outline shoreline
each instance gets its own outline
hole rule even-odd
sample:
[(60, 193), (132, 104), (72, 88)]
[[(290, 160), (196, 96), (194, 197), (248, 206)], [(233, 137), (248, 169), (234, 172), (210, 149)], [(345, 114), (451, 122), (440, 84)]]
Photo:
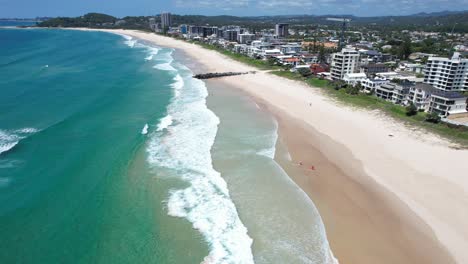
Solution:
[[(285, 116), (279, 118), (281, 127), (292, 128), (297, 121), (311, 127), (337, 144), (351, 151), (348, 156), (342, 156), (337, 149), (329, 148), (320, 139), (310, 143), (314, 133), (306, 129), (302, 136), (297, 136), (297, 128), (288, 133), (284, 128), (280, 130), (282, 140), (291, 146), (295, 142), (291, 139), (301, 138), (301, 143), (307, 142), (306, 147), (290, 148), (290, 153), (293, 158), (302, 160), (301, 151), (310, 151), (315, 148), (328, 163), (346, 171), (346, 175), (338, 179), (334, 188), (340, 190), (346, 187), (345, 180), (353, 180), (364, 192), (360, 192), (349, 188), (343, 206), (351, 206), (354, 199), (364, 199), (355, 209), (361, 209), (361, 215), (377, 214), (375, 218), (368, 219), (368, 224), (385, 222), (385, 216), (393, 217), (392, 223), (404, 222), (404, 227), (396, 225), (401, 235), (388, 239), (402, 244), (389, 254), (399, 262), (398, 255), (403, 259), (408, 258), (407, 243), (418, 247), (410, 252), (422, 257), (431, 256), (433, 263), (449, 263), (453, 262), (439, 242), (448, 249), (458, 262), (462, 263), (468, 259), (467, 253), (463, 250), (468, 243), (468, 231), (464, 223), (467, 218), (466, 212), (468, 183), (462, 176), (467, 167), (462, 162), (468, 158), (468, 151), (451, 149), (449, 143), (433, 135), (419, 134), (398, 123), (376, 113), (354, 109), (336, 104), (319, 92), (300, 83), (274, 76), (270, 74), (262, 73), (255, 76), (228, 77), (220, 81), (234, 80), (230, 85), (242, 90), (266, 105), (273, 107)], [(148, 33), (129, 30), (99, 30), (113, 33), (124, 34), (159, 45), (179, 49), (210, 70), (250, 70), (254, 68), (232, 60), (213, 51), (207, 50), (192, 44)], [(350, 244), (353, 248), (341, 248), (335, 244), (344, 239), (343, 234), (339, 238), (333, 238), (333, 230), (360, 230), (367, 223), (339, 223), (339, 219), (330, 219), (324, 206), (337, 198), (333, 195), (319, 197), (317, 193), (304, 190), (313, 200), (322, 215), (333, 252), (342, 263), (373, 263), (350, 256), (344, 251), (352, 252), (360, 249), (362, 253), (384, 258), (386, 254), (379, 252), (369, 252), (355, 240), (367, 239), (349, 234)], [(386, 208), (378, 208), (376, 213), (368, 203), (382, 204), (382, 200), (372, 201), (374, 197), (392, 200), (395, 204)], [(383, 238), (376, 241), (368, 240), (367, 243), (378, 249), (384, 249), (388, 247)], [(387, 225), (379, 225), (375, 232), (377, 236), (389, 233)], [(424, 231), (416, 230), (422, 222), (428, 226)], [(300, 172), (296, 178), (290, 175), (296, 182), (300, 182)], [(393, 210), (392, 206), (406, 208), (406, 210)], [(410, 257), (409, 263), (419, 263)], [(306, 189), (306, 184), (300, 184), (301, 188)], [(372, 194), (363, 198), (361, 194)], [(348, 176), (354, 172), (355, 178)], [(389, 139), (388, 134), (396, 135)], [(345, 158), (354, 157), (352, 161)], [(418, 137), (425, 135), (424, 140)]]
[[(366, 175), (359, 161), (355, 159), (350, 151), (330, 138), (320, 133), (310, 126), (290, 116), (284, 111), (242, 90), (264, 111), (269, 112), (278, 122), (278, 144), (284, 144), (290, 160), (279, 156), (277, 151), (274, 159), (287, 173), (290, 178), (300, 187), (316, 206), (325, 225), (326, 233), (332, 252), (338, 263), (386, 263), (391, 264), (438, 263), (455, 263), (449, 252), (440, 244), (431, 228), (397, 197), (374, 180)], [(353, 160), (355, 168), (348, 168), (353, 172), (347, 173), (329, 157), (338, 158), (342, 160)], [(331, 155), (324, 154), (320, 149), (325, 147), (334, 151)], [(224, 82), (223, 85), (228, 89), (239, 89)], [(310, 170), (310, 166), (314, 166), (314, 170)]]

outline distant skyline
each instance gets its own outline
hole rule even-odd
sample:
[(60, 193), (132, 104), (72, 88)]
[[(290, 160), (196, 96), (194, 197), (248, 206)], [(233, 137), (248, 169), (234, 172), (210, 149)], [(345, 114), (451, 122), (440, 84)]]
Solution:
[(119, 17), (128, 16), (146, 16), (158, 14), (164, 11), (180, 14), (215, 15), (253, 16), (270, 15), (295, 15), (302, 14), (317, 15), (334, 14), (339, 15), (343, 14), (361, 16), (407, 15), (423, 12), (460, 11), (468, 7), (468, 0), (297, 0), (293, 1), (279, 0), (171, 0), (111, 0), (104, 1), (88, 0), (44, 0), (40, 1), (34, 0), (0, 0), (0, 17), (32, 18), (38, 16), (77, 16), (92, 12), (104, 13)]

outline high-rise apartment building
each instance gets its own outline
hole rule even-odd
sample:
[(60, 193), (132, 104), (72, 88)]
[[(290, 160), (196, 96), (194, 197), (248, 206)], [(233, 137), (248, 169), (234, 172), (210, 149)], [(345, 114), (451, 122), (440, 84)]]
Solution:
[(289, 24), (281, 23), (277, 23), (275, 27), (275, 35), (279, 37), (280, 38), (284, 38), (288, 37), (289, 33), (288, 32), (289, 28)]
[(434, 57), (430, 57), (427, 62), (425, 69), (425, 75), (424, 82), (431, 85), (435, 88), (444, 91), (468, 91), (468, 59), (462, 59), (459, 53), (455, 53), (452, 58)]
[(331, 75), (332, 79), (337, 80), (342, 80), (345, 74), (355, 73), (359, 71), (359, 59), (360, 57), (359, 52), (353, 49), (347, 49), (345, 48), (340, 52), (332, 54)]
[(172, 24), (172, 20), (171, 13), (166, 12), (161, 14), (161, 25), (163, 30), (167, 30)]

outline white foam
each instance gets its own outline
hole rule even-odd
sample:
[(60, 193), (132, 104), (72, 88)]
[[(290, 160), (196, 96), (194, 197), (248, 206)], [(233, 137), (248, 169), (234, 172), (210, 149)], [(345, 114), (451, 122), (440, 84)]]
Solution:
[(161, 63), (163, 64), (158, 64), (152, 67), (154, 68), (165, 71), (178, 71), (170, 64), (172, 63)]
[(141, 132), (142, 135), (144, 135), (148, 134), (148, 128), (149, 128), (148, 124), (145, 124)]
[(171, 84), (171, 85), (174, 90), (174, 94), (176, 97), (180, 96), (181, 90), (183, 89), (184, 85), (185, 84), (183, 79), (181, 75), (179, 74), (173, 79), (175, 82)]
[(201, 80), (190, 79), (190, 84), (181, 86), (183, 90), (180, 96), (175, 98), (168, 107), (168, 115), (159, 122), (158, 131), (150, 141), (147, 149), (149, 164), (156, 169), (163, 167), (170, 170), (176, 175), (191, 185), (185, 189), (171, 190), (167, 203), (168, 214), (175, 217), (184, 217), (192, 223), (193, 227), (203, 234), (210, 247), (209, 254), (202, 263), (253, 263), (253, 257), (251, 249), (252, 241), (248, 234), (237, 213), (236, 207), (230, 198), (226, 183), (218, 172), (212, 167), (211, 148), (216, 137), (219, 120), (217, 116), (206, 107), (207, 88)]
[(0, 143), (0, 154), (7, 151), (11, 149), (19, 143), (19, 141), (15, 141), (17, 142), (5, 143)]
[(6, 131), (0, 130), (0, 154), (9, 150), (16, 146), (21, 138), (14, 134), (10, 133), (9, 133)]
[(137, 41), (136, 39), (133, 39), (133, 37), (125, 35), (120, 35), (123, 36), (126, 40), (124, 42), (126, 45), (132, 48), (136, 46), (134, 45), (138, 42)]
[(275, 118), (274, 120), (275, 127), (272, 131), (272, 133), (269, 137), (269, 145), (268, 147), (257, 152), (258, 155), (264, 156), (269, 158), (274, 159), (276, 152), (276, 146), (278, 138), (278, 124)]
[(23, 128), (21, 129), (16, 130), (13, 132), (17, 133), (26, 134), (30, 134), (39, 132), (39, 130), (35, 128)]
[(26, 137), (31, 134), (38, 132), (38, 130), (34, 128), (21, 128), (23, 129), (11, 130), (0, 130), (0, 154), (4, 152), (8, 151), (15, 147), (19, 142), (22, 139)]
[(159, 49), (154, 47), (148, 47), (149, 53), (147, 57), (144, 59), (147, 61), (149, 61), (153, 59), (153, 57), (159, 53)]
[(161, 119), (158, 125), (157, 130), (158, 131), (163, 131), (163, 130), (168, 128), (173, 122), (171, 115), (167, 115), (167, 116)]

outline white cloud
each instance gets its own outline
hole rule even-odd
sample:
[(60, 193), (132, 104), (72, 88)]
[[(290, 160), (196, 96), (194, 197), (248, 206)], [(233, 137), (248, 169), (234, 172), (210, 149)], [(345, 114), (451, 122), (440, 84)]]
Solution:
[(250, 11), (260, 14), (270, 13), (279, 14), (301, 14), (308, 13), (312, 14), (335, 13), (364, 15), (368, 16), (386, 14), (390, 14), (397, 15), (403, 12), (407, 13), (430, 12), (446, 10), (457, 10), (461, 9), (468, 4), (468, 0), (296, 0), (292, 1), (284, 0), (173, 0), (178, 8), (193, 8), (199, 11), (202, 9), (208, 9), (212, 12), (216, 12), (216, 10), (232, 10), (232, 11), (250, 9)]

